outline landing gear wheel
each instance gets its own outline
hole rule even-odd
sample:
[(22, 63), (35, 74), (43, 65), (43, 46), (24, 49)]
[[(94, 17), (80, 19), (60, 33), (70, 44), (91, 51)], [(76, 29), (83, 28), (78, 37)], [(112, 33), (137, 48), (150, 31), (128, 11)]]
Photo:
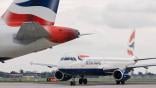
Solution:
[(71, 81), (70, 84), (71, 86), (75, 86), (76, 84), (75, 77), (77, 76), (73, 76)]
[(125, 82), (126, 81), (121, 81), (121, 85), (122, 83), (124, 86)]
[(76, 82), (75, 81), (71, 81), (70, 84), (71, 86), (75, 86), (76, 84)]
[(83, 83), (83, 79), (79, 79), (79, 84), (81, 85)]
[(87, 79), (83, 79), (84, 86), (85, 85), (87, 84)]
[(120, 81), (116, 81), (116, 84), (119, 85), (120, 83)]

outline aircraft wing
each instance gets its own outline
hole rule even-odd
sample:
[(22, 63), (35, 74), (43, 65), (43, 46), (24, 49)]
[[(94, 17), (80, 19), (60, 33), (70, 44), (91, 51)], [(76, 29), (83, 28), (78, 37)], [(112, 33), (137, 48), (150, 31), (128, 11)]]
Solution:
[(138, 61), (149, 60), (155, 59), (156, 61), (156, 58), (144, 58), (140, 59), (137, 57), (135, 58), (138, 58), (134, 60), (137, 62)]
[[(156, 66), (156, 57), (154, 61), (154, 58), (147, 58), (145, 59), (139, 59), (135, 62), (137, 63), (133, 65), (130, 65), (126, 68), (141, 68), (139, 67), (147, 68), (151, 66)], [(152, 61), (152, 59), (153, 59), (153, 60)]]
[(35, 63), (32, 62), (29, 64), (33, 65), (46, 66), (50, 68), (57, 67), (57, 65), (47, 64)]
[(142, 64), (138, 65), (135, 65), (127, 67), (130, 68), (141, 68), (139, 67), (147, 68), (151, 66), (156, 66), (156, 64)]

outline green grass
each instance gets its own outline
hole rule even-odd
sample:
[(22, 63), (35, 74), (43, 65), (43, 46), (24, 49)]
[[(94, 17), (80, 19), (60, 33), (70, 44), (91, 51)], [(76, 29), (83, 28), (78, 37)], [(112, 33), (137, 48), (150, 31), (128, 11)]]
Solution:
[(0, 78), (0, 82), (46, 82), (46, 78), (28, 78), (30, 79), (22, 78)]
[[(21, 82), (36, 83), (49, 83), (47, 82), (46, 82), (46, 78), (0, 78), (0, 82)], [(156, 76), (133, 76), (135, 77), (131, 77), (131, 79), (130, 79), (125, 83), (132, 83), (134, 84), (137, 83), (135, 84), (140, 83), (145, 83), (143, 84), (148, 83), (156, 83)], [(105, 77), (92, 78), (88, 78), (89, 83), (95, 84), (94, 83), (96, 84), (107, 83), (115, 83), (115, 81), (113, 77), (111, 76), (107, 76)], [(62, 84), (66, 84), (70, 82), (61, 82)], [(75, 80), (78, 81), (78, 79)]]

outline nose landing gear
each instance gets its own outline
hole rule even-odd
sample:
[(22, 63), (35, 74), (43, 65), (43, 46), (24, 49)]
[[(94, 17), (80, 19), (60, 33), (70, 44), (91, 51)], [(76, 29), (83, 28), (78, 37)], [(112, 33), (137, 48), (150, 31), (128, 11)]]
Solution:
[(75, 77), (73, 77), (71, 82), (70, 83), (71, 86), (75, 86), (76, 84)]
[(123, 81), (116, 81), (117, 86), (118, 85), (120, 84), (124, 85), (125, 83), (124, 79)]
[[(86, 78), (82, 77), (79, 79), (79, 84), (82, 85), (82, 84), (87, 85), (88, 81)], [(75, 77), (73, 77), (71, 82), (70, 83), (71, 86), (75, 86), (76, 84)]]
[(86, 80), (88, 79), (80, 78), (79, 80), (79, 84), (82, 85), (82, 84), (86, 85), (88, 81)]

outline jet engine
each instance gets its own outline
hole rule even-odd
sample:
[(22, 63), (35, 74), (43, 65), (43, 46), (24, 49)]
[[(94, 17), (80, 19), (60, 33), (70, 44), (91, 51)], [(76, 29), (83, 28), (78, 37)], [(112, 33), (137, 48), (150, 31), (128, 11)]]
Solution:
[(131, 77), (128, 73), (130, 72), (125, 70), (124, 71), (120, 70), (116, 70), (113, 72), (113, 76), (116, 80), (120, 81), (124, 80), (125, 81), (129, 79)]
[(73, 77), (71, 75), (65, 74), (60, 71), (56, 71), (55, 74), (55, 78), (61, 81), (66, 81), (71, 79)]

